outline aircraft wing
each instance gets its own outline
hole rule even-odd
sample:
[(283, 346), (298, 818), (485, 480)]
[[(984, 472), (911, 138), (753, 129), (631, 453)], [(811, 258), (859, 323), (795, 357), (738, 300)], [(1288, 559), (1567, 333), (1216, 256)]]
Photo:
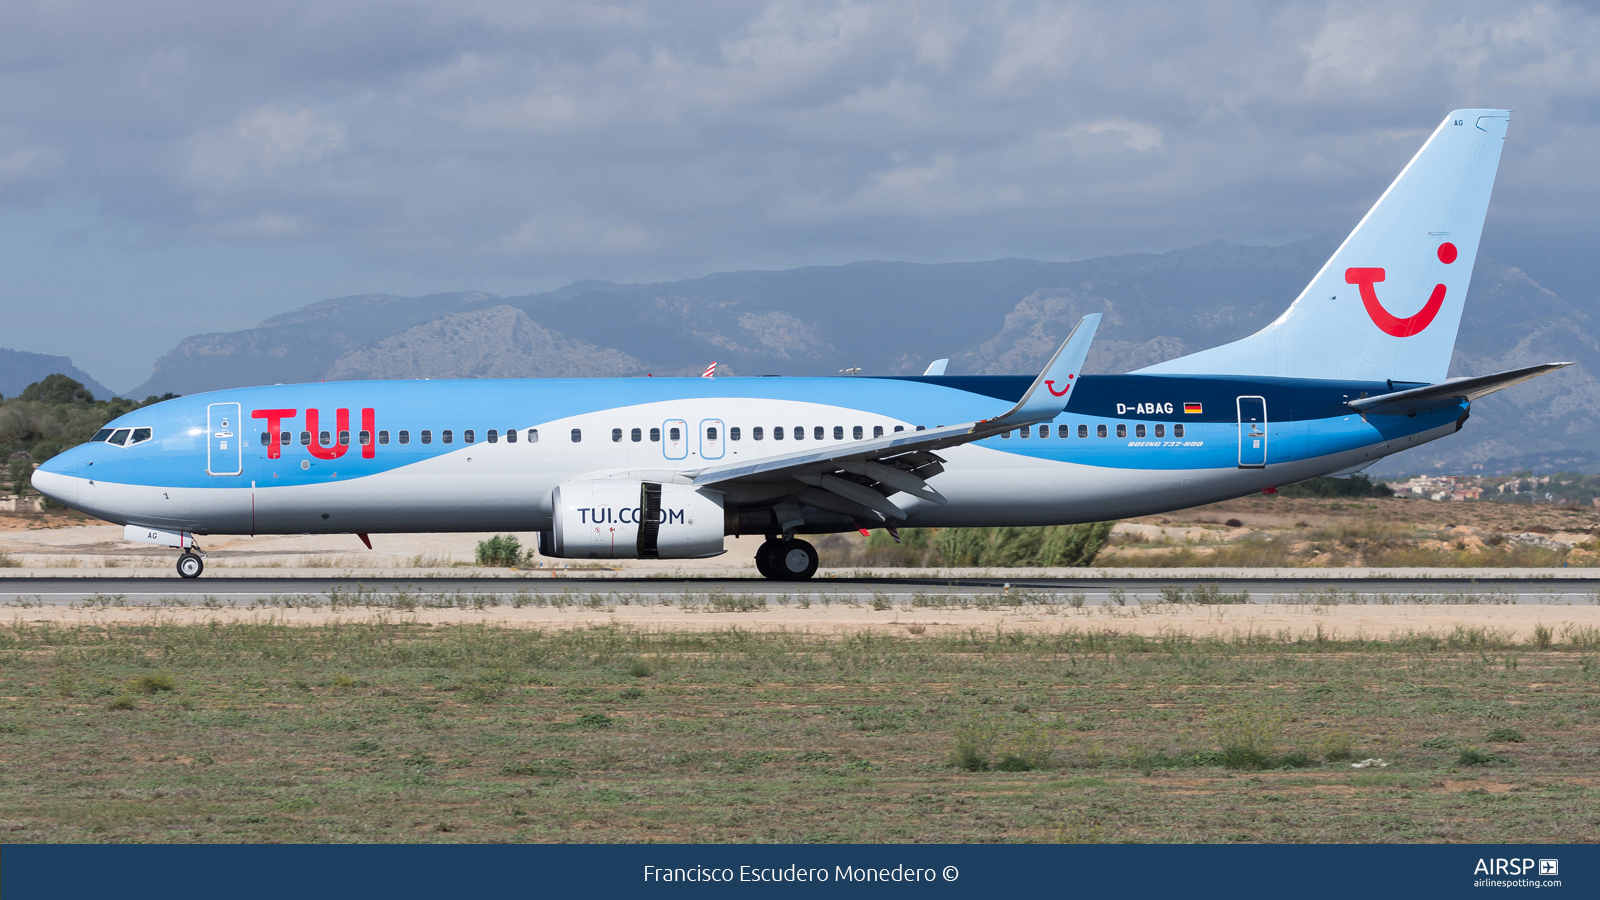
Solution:
[(881, 438), (832, 443), (763, 459), (681, 471), (695, 486), (725, 485), (730, 482), (795, 483), (803, 501), (839, 511), (870, 509), (887, 519), (905, 517), (886, 497), (902, 491), (942, 504), (945, 499), (925, 481), (943, 470), (933, 451), (986, 438), (1023, 426), (1055, 418), (1067, 405), (1102, 315), (1092, 314), (1082, 319), (1020, 400), (1010, 409), (993, 418), (917, 431), (898, 432)]
[(1454, 378), (1432, 385), (1348, 401), (1347, 405), (1358, 412), (1382, 415), (1410, 415), (1417, 411), (1453, 405), (1465, 400), (1470, 401), (1572, 364), (1571, 362), (1554, 362), (1482, 376)]

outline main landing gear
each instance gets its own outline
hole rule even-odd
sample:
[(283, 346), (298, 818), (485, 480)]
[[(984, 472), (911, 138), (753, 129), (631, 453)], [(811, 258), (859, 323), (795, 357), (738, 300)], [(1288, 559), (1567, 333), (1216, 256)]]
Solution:
[(756, 552), (755, 561), (758, 570), (766, 579), (800, 581), (812, 578), (818, 568), (819, 556), (814, 546), (804, 540), (769, 537)]
[(181, 577), (188, 579), (197, 578), (204, 570), (203, 552), (196, 552), (198, 548), (192, 550), (187, 549), (178, 557), (177, 570)]

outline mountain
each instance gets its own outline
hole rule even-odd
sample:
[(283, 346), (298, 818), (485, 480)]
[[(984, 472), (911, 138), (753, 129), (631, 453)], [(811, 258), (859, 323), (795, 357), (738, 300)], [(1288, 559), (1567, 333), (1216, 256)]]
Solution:
[[(936, 357), (951, 357), (951, 374), (1035, 372), (1083, 314), (1100, 311), (1105, 317), (1086, 370), (1118, 373), (1236, 339), (1267, 325), (1296, 296), (1338, 244), (1333, 235), (1276, 247), (1249, 247), (1216, 242), (1162, 254), (1124, 254), (1066, 264), (1015, 259), (931, 265), (877, 261), (769, 272), (732, 272), (661, 284), (577, 283), (549, 292), (511, 298), (470, 291), (413, 298), (370, 294), (329, 300), (269, 319), (251, 330), (189, 337), (158, 362), (152, 378), (131, 394), (187, 393), (250, 384), (364, 378), (697, 374), (713, 359), (723, 374), (830, 374), (850, 366), (871, 374), (917, 373)], [(1590, 316), (1512, 267), (1479, 256), (1451, 374), (1477, 374), (1558, 358), (1581, 364), (1477, 402), (1465, 434), (1384, 462), (1384, 471), (1480, 467), (1492, 471), (1513, 458), (1568, 458), (1599, 438), (1600, 348)]]
[(70, 358), (8, 349), (0, 349), (0, 395), (11, 397), (20, 394), (26, 386), (51, 374), (60, 373), (80, 382), (99, 400), (109, 399), (117, 395), (76, 367)]

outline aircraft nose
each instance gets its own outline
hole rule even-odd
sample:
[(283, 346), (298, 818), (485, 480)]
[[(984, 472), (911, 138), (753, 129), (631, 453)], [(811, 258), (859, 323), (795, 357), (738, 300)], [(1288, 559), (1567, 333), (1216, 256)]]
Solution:
[(78, 501), (78, 478), (74, 475), (67, 474), (59, 470), (61, 466), (52, 467), (53, 459), (40, 466), (33, 474), (31, 480), (33, 487), (46, 497), (59, 503), (70, 506), (76, 506)]

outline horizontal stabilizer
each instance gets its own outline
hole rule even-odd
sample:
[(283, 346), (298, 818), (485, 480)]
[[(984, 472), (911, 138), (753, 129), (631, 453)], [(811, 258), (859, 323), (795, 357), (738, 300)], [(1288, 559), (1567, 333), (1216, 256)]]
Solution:
[(1458, 404), (1463, 401), (1470, 401), (1572, 364), (1571, 362), (1554, 362), (1482, 376), (1449, 379), (1441, 383), (1350, 401), (1347, 405), (1358, 412), (1382, 415), (1411, 415), (1420, 411)]

